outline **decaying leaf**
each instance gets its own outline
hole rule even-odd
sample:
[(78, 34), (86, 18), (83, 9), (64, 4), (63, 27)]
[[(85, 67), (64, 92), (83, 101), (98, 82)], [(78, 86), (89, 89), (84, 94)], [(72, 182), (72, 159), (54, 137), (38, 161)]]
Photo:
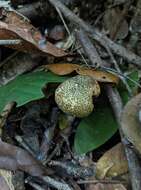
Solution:
[(138, 94), (138, 95), (132, 98), (126, 105), (124, 109), (122, 114), (121, 123), (122, 129), (125, 135), (128, 139), (134, 146), (139, 153), (141, 154), (141, 125), (139, 121), (139, 113), (141, 102), (141, 94)]
[(128, 165), (124, 151), (123, 147), (121, 143), (118, 144), (108, 151), (101, 157), (97, 163), (96, 170), (96, 176), (101, 179), (105, 177), (110, 177), (118, 176), (118, 175), (126, 173), (128, 170)]
[(35, 27), (31, 25), (29, 20), (25, 17), (21, 15), (16, 12), (7, 10), (3, 8), (1, 8), (0, 11), (0, 39), (20, 39), (21, 41), (21, 43), (13, 46), (14, 45), (10, 45), (10, 47), (16, 49), (20, 51), (28, 52), (37, 53), (44, 55), (48, 54), (52, 55), (56, 57), (60, 57), (68, 55), (63, 50), (56, 47), (51, 43), (48, 40), (47, 43), (45, 39), (41, 34)]
[(75, 71), (77, 73), (81, 75), (84, 75), (89, 76), (98, 81), (102, 82), (113, 83), (117, 84), (119, 82), (119, 78), (117, 76), (110, 73), (104, 71), (100, 71), (93, 69), (85, 67), (80, 66), (82, 65), (74, 64), (70, 64), (65, 63), (61, 64), (50, 64), (45, 66), (45, 68), (51, 71), (56, 74), (61, 75), (66, 75), (71, 73)]
[(29, 154), (29, 153), (22, 149), (10, 144), (6, 143), (1, 140), (0, 141), (0, 168), (3, 169), (15, 171), (16, 170), (21, 170), (30, 174), (30, 175), (37, 176), (41, 176), (45, 174), (46, 173), (50, 172), (52, 173), (50, 169), (48, 170), (44, 169), (44, 167)]

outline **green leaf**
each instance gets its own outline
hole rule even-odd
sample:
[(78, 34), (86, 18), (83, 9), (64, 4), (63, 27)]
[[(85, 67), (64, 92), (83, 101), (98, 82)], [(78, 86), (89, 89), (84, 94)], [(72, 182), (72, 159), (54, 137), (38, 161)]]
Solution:
[[(131, 89), (133, 94), (136, 93), (137, 89), (137, 85), (131, 81), (132, 80), (136, 81), (134, 82), (139, 82), (139, 75), (137, 70), (134, 71), (128, 76), (131, 80), (127, 80), (127, 82)], [(128, 102), (131, 97), (130, 97), (126, 88), (125, 85), (124, 86), (122, 82), (121, 82), (118, 88), (120, 94), (123, 102), (125, 104)]]
[(44, 96), (41, 89), (45, 84), (50, 83), (58, 82), (62, 82), (68, 78), (69, 77), (65, 77), (59, 76), (49, 72), (39, 71), (38, 72), (34, 72), (32, 73), (26, 74), (19, 76), (14, 80), (8, 83), (7, 85), (0, 87), (0, 112), (8, 102), (15, 101), (17, 102), (18, 106), (22, 105), (30, 101), (38, 99), (43, 97)]
[(115, 120), (112, 112), (108, 103), (104, 103), (106, 104), (100, 104), (91, 115), (81, 121), (77, 129), (75, 139), (74, 147), (76, 152), (79, 154), (87, 153), (89, 151), (93, 150), (97, 148), (103, 144), (114, 135), (114, 134), (117, 130), (118, 126)]

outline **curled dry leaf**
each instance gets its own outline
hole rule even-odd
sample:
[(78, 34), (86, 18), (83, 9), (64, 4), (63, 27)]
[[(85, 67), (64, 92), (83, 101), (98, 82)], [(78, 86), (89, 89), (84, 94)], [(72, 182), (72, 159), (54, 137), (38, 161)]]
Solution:
[(141, 125), (139, 121), (139, 113), (141, 102), (141, 93), (131, 99), (126, 105), (123, 111), (121, 119), (121, 126), (124, 133), (128, 140), (133, 144), (137, 151), (141, 154)]
[(49, 70), (58, 75), (66, 75), (71, 73), (75, 71), (76, 72), (81, 75), (84, 75), (89, 76), (98, 81), (102, 82), (113, 83), (117, 84), (119, 82), (119, 78), (116, 76), (110, 73), (104, 71), (100, 71), (85, 67), (80, 66), (82, 65), (75, 64), (63, 63), (61, 64), (50, 64), (45, 66), (45, 68)]
[[(128, 162), (127, 162), (123, 147), (121, 143), (118, 144), (104, 154), (98, 161), (96, 167), (96, 177), (100, 179), (104, 178), (105, 177), (112, 177), (117, 176), (122, 174), (127, 173), (128, 169)], [(114, 155), (116, 156), (113, 156)]]
[(48, 54), (52, 55), (56, 57), (60, 57), (65, 56), (68, 54), (62, 50), (56, 47), (51, 43), (45, 40), (45, 39), (41, 34), (35, 27), (31, 25), (29, 20), (25, 17), (21, 15), (16, 12), (7, 10), (3, 8), (0, 8), (0, 39), (20, 39), (21, 41), (21, 43), (13, 46), (14, 45), (10, 45), (10, 47), (16, 49), (20, 51), (28, 52), (37, 53), (44, 55)]

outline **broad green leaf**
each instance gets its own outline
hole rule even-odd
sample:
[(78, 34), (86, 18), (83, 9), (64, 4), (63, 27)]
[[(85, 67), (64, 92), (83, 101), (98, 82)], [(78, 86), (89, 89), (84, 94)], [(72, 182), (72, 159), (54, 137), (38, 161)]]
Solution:
[(8, 83), (7, 85), (0, 87), (0, 111), (2, 111), (2, 110), (7, 103), (11, 101), (16, 101), (18, 105), (19, 106), (24, 104), (30, 101), (38, 99), (43, 97), (44, 96), (41, 89), (45, 84), (50, 83), (58, 82), (62, 82), (68, 78), (69, 77), (65, 77), (59, 76), (49, 72), (39, 71), (38, 72), (34, 72), (32, 73), (26, 74), (19, 76), (14, 80)]
[(106, 141), (112, 137), (117, 130), (118, 126), (115, 120), (112, 112), (108, 103), (104, 103), (106, 104), (100, 104), (91, 115), (83, 119), (80, 123), (77, 129), (75, 139), (74, 148), (75, 146), (75, 151), (79, 154), (86, 153), (97, 148), (101, 145), (105, 143)]
[[(132, 79), (133, 81), (138, 82), (139, 82), (139, 75), (137, 70), (135, 71), (134, 71), (128, 76), (131, 80), (126, 80), (128, 81), (127, 82), (131, 89), (133, 94), (136, 93), (137, 87), (137, 85), (131, 81)], [(121, 82), (118, 88), (119, 91), (123, 102), (125, 104), (128, 102), (131, 97), (130, 97), (128, 92), (125, 86), (125, 84), (124, 86)]]

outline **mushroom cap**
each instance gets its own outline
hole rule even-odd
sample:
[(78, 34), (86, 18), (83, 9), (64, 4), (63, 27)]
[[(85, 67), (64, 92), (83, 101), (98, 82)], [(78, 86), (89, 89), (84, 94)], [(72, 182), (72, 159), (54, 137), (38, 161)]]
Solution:
[(93, 77), (85, 76), (78, 75), (76, 76), (71, 78), (59, 85), (55, 92), (55, 100), (58, 105), (59, 108), (64, 112), (72, 115), (78, 117), (85, 117), (89, 115), (93, 110), (94, 106), (93, 103), (93, 96), (98, 96), (100, 93), (100, 87), (97, 81), (92, 78)]

